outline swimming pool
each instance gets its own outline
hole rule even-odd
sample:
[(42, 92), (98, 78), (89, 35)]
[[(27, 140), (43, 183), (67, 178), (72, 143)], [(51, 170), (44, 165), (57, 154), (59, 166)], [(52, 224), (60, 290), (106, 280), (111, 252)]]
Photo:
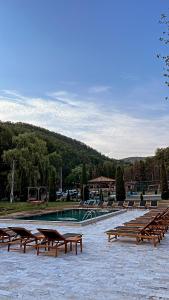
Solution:
[(86, 220), (93, 219), (97, 219), (98, 217), (106, 215), (116, 211), (118, 210), (108, 210), (88, 209), (64, 209), (64, 210), (48, 213), (35, 215), (19, 217), (17, 219), (25, 220), (40, 221), (54, 221), (78, 222), (82, 222)]

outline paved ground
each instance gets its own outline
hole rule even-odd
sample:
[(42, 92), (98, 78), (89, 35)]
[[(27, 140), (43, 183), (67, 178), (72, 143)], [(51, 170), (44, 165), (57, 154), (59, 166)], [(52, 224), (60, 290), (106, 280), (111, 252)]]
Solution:
[[(65, 255), (60, 253), (59, 257), (39, 256), (38, 258), (33, 250), (25, 254), (17, 252), (7, 252), (5, 248), (0, 247), (0, 300), (13, 299), (18, 299), (29, 300), (33, 299), (64, 300), (70, 299), (71, 300), (109, 300), (113, 299), (122, 300), (149, 299), (153, 300), (162, 299), (169, 299), (169, 234), (165, 236), (165, 239), (155, 248), (149, 243), (137, 245), (133, 242), (116, 241), (108, 243), (107, 238), (103, 231), (112, 228), (143, 213), (143, 211), (131, 211), (126, 213), (82, 228), (66, 227), (56, 228), (63, 232), (82, 232), (84, 235), (84, 250), (82, 254), (75, 255), (71, 253)], [(35, 225), (27, 225), (24, 226), (31, 229), (36, 229)], [(1, 228), (5, 224), (0, 224)]]

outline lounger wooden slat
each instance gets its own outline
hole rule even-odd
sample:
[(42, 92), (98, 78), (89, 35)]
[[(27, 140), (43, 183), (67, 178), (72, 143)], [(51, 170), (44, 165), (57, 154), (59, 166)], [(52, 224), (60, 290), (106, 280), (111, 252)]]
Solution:
[(7, 245), (11, 240), (11, 239), (15, 237), (15, 233), (11, 230), (7, 228), (0, 228), (0, 245)]
[(40, 253), (40, 249), (43, 249), (48, 252), (52, 250), (54, 251), (54, 255), (57, 256), (58, 254), (58, 249), (63, 246), (64, 248), (64, 252), (67, 253), (68, 248), (68, 244), (70, 244), (70, 250), (74, 249), (73, 248), (73, 243), (75, 246), (75, 251), (77, 255), (77, 247), (79, 243), (81, 252), (82, 252), (82, 234), (75, 233), (71, 233), (61, 234), (56, 230), (50, 229), (46, 229), (38, 228), (38, 231), (42, 234), (44, 235), (43, 243), (38, 243), (37, 246), (37, 255), (41, 254)]
[(38, 241), (44, 238), (39, 232), (35, 233), (33, 233), (30, 231), (22, 227), (9, 227), (9, 229), (13, 231), (15, 233), (15, 237), (11, 239), (8, 243), (8, 251), (12, 250), (15, 251), (23, 251), (25, 254), (26, 250), (27, 245), (28, 246), (33, 247), (37, 245)]
[(167, 221), (169, 221), (169, 208), (161, 210), (157, 210), (156, 213), (146, 213), (144, 218), (144, 215), (128, 222), (124, 223), (124, 225), (120, 226), (118, 226), (114, 229), (106, 231), (106, 233), (108, 236), (108, 240), (116, 239), (120, 236), (125, 237), (131, 237), (136, 238), (137, 243), (144, 240), (151, 240), (154, 246), (163, 238), (165, 233), (168, 229), (168, 226)]

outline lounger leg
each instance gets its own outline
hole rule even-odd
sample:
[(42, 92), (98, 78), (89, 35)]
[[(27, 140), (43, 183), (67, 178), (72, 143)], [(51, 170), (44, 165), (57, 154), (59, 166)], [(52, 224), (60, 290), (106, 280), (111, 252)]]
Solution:
[(136, 244), (139, 244), (139, 239), (140, 238), (136, 237)]
[(65, 255), (67, 252), (67, 241), (65, 244)]
[(56, 246), (55, 252), (55, 256), (56, 258), (58, 253), (57, 252), (57, 244)]
[(152, 240), (153, 242), (154, 247), (156, 247), (156, 239), (155, 238)]
[(82, 253), (82, 238), (80, 241), (80, 247)]

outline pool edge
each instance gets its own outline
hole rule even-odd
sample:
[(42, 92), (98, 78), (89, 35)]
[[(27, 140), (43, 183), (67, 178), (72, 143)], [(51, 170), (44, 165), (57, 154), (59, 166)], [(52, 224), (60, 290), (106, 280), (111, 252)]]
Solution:
[(68, 226), (73, 226), (77, 227), (89, 225), (106, 219), (110, 218), (123, 213), (127, 211), (127, 209), (123, 209), (123, 210), (116, 211), (111, 213), (100, 216), (90, 219), (79, 222), (66, 222), (68, 223), (61, 221), (51, 221), (33, 220), (13, 219), (2, 219), (1, 218), (0, 223), (8, 223), (25, 224), (29, 224), (50, 225)]

